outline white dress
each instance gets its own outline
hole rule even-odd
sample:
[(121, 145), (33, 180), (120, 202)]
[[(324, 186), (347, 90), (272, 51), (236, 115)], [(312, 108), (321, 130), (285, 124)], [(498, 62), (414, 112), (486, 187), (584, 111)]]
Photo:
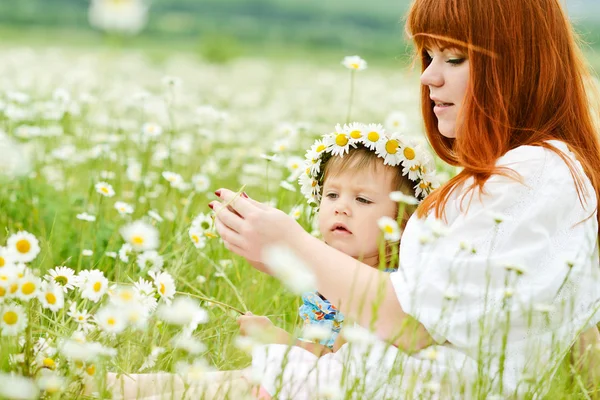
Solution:
[[(355, 394), (353, 398), (386, 399), (412, 398), (426, 394), (433, 397), (460, 398), (515, 395), (520, 397), (527, 393), (540, 397), (548, 387), (538, 382), (548, 382), (579, 333), (600, 320), (600, 270), (597, 241), (596, 195), (589, 181), (585, 178), (584, 207), (580, 201), (568, 166), (555, 152), (539, 147), (521, 146), (505, 154), (497, 163), (519, 173), (522, 182), (496, 175), (486, 181), (484, 195), (473, 197), (466, 213), (467, 197), (461, 210), (461, 192), (453, 196), (446, 207), (447, 229), (442, 229), (431, 216), (424, 220), (411, 217), (402, 236), (399, 271), (391, 274), (390, 278), (403, 310), (418, 320), (434, 338), (436, 344), (416, 354), (408, 355), (371, 335), (371, 339), (358, 344), (346, 344), (336, 352), (317, 358), (303, 348), (278, 345), (256, 347), (253, 353), (253, 368), (263, 387), (278, 399), (305, 399), (324, 398), (339, 389)], [(552, 145), (564, 153), (581, 172), (582, 168), (564, 143), (551, 140)], [(470, 383), (487, 381), (475, 394)]]

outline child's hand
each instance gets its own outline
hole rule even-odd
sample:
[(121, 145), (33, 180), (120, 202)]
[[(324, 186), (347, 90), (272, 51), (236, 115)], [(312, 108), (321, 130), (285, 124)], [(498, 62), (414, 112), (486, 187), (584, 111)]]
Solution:
[(243, 315), (238, 317), (237, 320), (240, 330), (240, 335), (245, 336), (252, 336), (259, 335), (262, 333), (272, 332), (275, 327), (268, 317), (264, 316), (258, 316), (254, 315), (250, 312), (248, 312)]

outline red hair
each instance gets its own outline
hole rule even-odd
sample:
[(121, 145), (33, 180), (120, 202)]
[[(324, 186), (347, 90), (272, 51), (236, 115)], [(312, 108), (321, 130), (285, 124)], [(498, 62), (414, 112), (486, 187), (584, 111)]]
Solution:
[(475, 179), (469, 190), (480, 189), (491, 175), (510, 173), (495, 166), (496, 160), (510, 150), (522, 145), (541, 146), (555, 151), (569, 165), (581, 202), (585, 193), (581, 175), (567, 156), (544, 141), (555, 139), (565, 142), (581, 164), (600, 202), (600, 142), (593, 120), (586, 86), (592, 80), (576, 41), (576, 36), (558, 0), (415, 0), (408, 15), (406, 30), (415, 41), (424, 72), (429, 64), (426, 48), (432, 46), (457, 48), (465, 52), (470, 64), (470, 80), (461, 111), (461, 123), (456, 125), (456, 139), (449, 139), (440, 134), (430, 98), (429, 86), (422, 86), (421, 102), (426, 131), (433, 150), (447, 163), (464, 167), (461, 172), (426, 198), (417, 211), (420, 217), (433, 210), (438, 218), (445, 216), (443, 211), (451, 193), (469, 178)]

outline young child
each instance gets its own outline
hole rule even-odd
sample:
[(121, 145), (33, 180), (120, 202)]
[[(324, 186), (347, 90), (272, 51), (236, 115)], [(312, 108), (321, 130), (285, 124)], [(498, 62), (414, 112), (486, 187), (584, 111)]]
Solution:
[[(387, 260), (380, 261), (382, 230), (377, 222), (383, 217), (398, 220), (399, 203), (390, 198), (390, 193), (399, 192), (408, 197), (415, 197), (414, 182), (409, 179), (407, 169), (401, 164), (394, 166), (385, 164), (385, 159), (358, 141), (348, 147), (347, 155), (333, 156), (327, 154), (327, 149), (319, 151), (319, 146), (326, 146), (327, 135), (323, 141), (319, 141), (307, 152), (308, 172), (300, 180), (310, 205), (319, 202), (318, 213), (320, 235), (327, 244), (375, 268), (383, 268), (392, 272), (396, 266), (390, 264), (393, 243), (387, 243), (385, 252)], [(330, 335), (314, 344), (311, 340), (299, 338), (294, 344), (319, 355), (335, 351), (344, 343), (339, 335), (345, 317), (334, 306), (317, 292), (308, 292), (303, 294), (299, 314), (306, 327), (310, 325), (324, 327), (330, 331)], [(267, 329), (273, 331), (274, 343), (285, 344), (292, 343), (290, 334), (283, 329), (275, 327), (267, 317), (247, 314), (238, 318), (241, 335)], [(404, 205), (402, 223), (406, 222), (415, 209), (415, 205)], [(319, 173), (310, 174), (311, 168)], [(413, 150), (417, 147), (409, 147)]]
[[(386, 242), (383, 246), (381, 220), (400, 220), (401, 228), (416, 208), (416, 204), (437, 186), (431, 158), (426, 151), (406, 138), (398, 135), (387, 136), (380, 125), (363, 125), (355, 123), (344, 127), (336, 126), (336, 131), (315, 142), (306, 155), (306, 171), (299, 179), (303, 193), (311, 205), (317, 208), (320, 235), (327, 244), (374, 268), (394, 270), (397, 265), (392, 265), (400, 236), (399, 232), (385, 232), (396, 240)], [(256, 316), (249, 313), (238, 318), (241, 336), (251, 335), (256, 332), (269, 333), (273, 344), (287, 345), (292, 344), (305, 349), (317, 356), (337, 351), (344, 343), (340, 333), (345, 318), (335, 306), (317, 292), (308, 292), (303, 295), (299, 313), (305, 327), (317, 325), (330, 331), (328, 337), (315, 341), (301, 338), (294, 341), (291, 334), (275, 326), (266, 316)], [(107, 378), (114, 388), (113, 392), (122, 394), (124, 399), (161, 399), (159, 392), (168, 396), (178, 393), (183, 396), (184, 386), (182, 378), (169, 374), (159, 373), (155, 374), (133, 374), (119, 378), (112, 374)], [(224, 398), (217, 395), (239, 398), (240, 393), (249, 389), (249, 369), (241, 371), (224, 371), (210, 374), (210, 387), (204, 386), (188, 390), (185, 397)], [(265, 266), (255, 265), (258, 269), (267, 270)], [(263, 393), (258, 395), (268, 398), (268, 394)], [(403, 215), (399, 218), (399, 209)]]

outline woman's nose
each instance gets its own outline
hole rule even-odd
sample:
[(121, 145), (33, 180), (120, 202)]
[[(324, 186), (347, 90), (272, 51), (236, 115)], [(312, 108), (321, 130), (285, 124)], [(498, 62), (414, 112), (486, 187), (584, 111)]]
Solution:
[(439, 87), (443, 85), (444, 81), (441, 69), (440, 68), (435, 61), (432, 61), (430, 65), (422, 72), (420, 79), (422, 85), (429, 86)]

